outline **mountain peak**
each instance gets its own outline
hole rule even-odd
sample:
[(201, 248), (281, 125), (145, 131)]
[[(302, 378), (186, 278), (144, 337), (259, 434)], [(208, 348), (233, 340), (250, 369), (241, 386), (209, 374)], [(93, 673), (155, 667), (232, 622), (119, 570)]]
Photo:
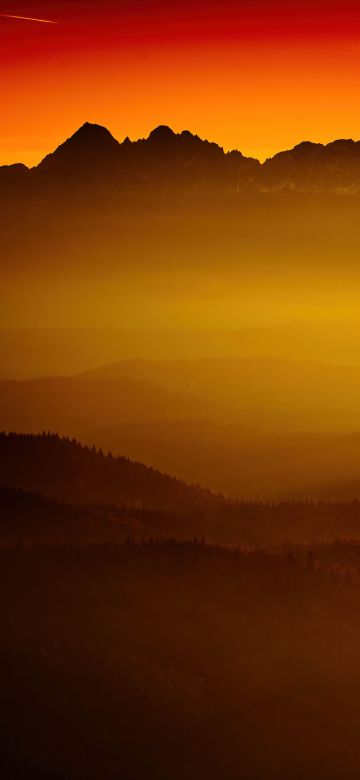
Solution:
[(60, 168), (64, 170), (69, 166), (78, 168), (84, 165), (97, 165), (112, 157), (114, 153), (120, 147), (119, 143), (106, 128), (100, 125), (86, 122), (71, 136), (52, 153), (45, 157), (38, 167), (38, 168), (47, 170)]
[(148, 140), (149, 140), (161, 143), (167, 143), (175, 138), (175, 134), (173, 130), (169, 127), (165, 125), (160, 125), (153, 129), (150, 133)]
[(86, 122), (67, 140), (72, 141), (82, 138), (80, 140), (89, 139), (98, 140), (102, 139), (115, 141), (115, 139), (107, 128), (101, 125), (94, 123)]
[[(170, 126), (161, 124), (154, 128), (147, 137), (132, 141), (127, 136), (122, 143), (118, 142), (106, 127), (87, 121), (71, 136), (37, 166), (40, 175), (50, 173), (50, 178), (67, 183), (76, 179), (78, 188), (89, 188), (89, 183), (97, 184), (92, 191), (99, 192), (99, 182), (106, 187), (111, 183), (113, 187), (142, 189), (145, 183), (155, 189), (164, 188), (197, 192), (216, 189), (237, 192), (244, 186), (264, 191), (274, 192), (284, 189), (305, 192), (360, 192), (360, 143), (350, 139), (339, 139), (326, 144), (303, 141), (292, 148), (281, 152), (261, 163), (253, 158), (245, 157), (238, 151), (225, 152), (222, 147), (186, 130), (175, 132)], [(4, 189), (10, 184), (14, 186), (28, 180), (26, 167), (10, 166), (1, 168), (1, 183)]]

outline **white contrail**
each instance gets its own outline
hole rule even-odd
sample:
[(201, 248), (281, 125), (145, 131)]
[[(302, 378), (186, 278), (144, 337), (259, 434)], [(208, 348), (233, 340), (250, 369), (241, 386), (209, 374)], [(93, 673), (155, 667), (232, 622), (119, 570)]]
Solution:
[(3, 14), (3, 12), (0, 16), (0, 17), (4, 18), (35, 22), (47, 24), (58, 24), (58, 22), (56, 21), (44, 19), (34, 18), (15, 15), (7, 14)]

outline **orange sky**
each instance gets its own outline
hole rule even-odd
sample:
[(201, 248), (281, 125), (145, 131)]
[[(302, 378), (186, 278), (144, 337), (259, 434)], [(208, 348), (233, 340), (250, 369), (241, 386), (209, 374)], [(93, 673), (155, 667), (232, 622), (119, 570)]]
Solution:
[(11, 0), (6, 3), (0, 2), (0, 13), (29, 16), (57, 21), (55, 26), (0, 17), (0, 91), (1, 97), (0, 164), (18, 161), (34, 164), (87, 120), (106, 125), (119, 140), (144, 136), (156, 125), (166, 123), (179, 131), (186, 128), (229, 148), (238, 148), (244, 153), (263, 158), (305, 139), (326, 142), (338, 137), (360, 138), (359, 78), (360, 74), (360, 10), (354, 0), (335, 1), (261, 0), (207, 0), (185, 0), (128, 0), (28, 2)]

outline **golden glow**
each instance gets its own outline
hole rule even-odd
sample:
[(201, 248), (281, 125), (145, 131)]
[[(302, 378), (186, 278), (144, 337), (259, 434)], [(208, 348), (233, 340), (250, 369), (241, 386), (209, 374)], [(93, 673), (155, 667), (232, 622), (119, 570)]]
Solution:
[[(318, 13), (316, 29), (309, 29), (309, 7), (297, 8), (303, 22), (288, 18), (290, 12), (274, 3), (273, 16), (262, 24), (263, 15), (257, 16), (252, 26), (246, 23), (249, 4), (245, 3), (240, 20), (231, 27), (214, 15), (210, 20), (211, 2), (203, 16), (190, 15), (185, 25), (183, 9), (178, 3), (174, 21), (164, 17), (172, 12), (172, 4), (162, 3), (153, 7), (153, 17), (142, 2), (138, 17), (134, 16), (137, 4), (94, 3), (83, 13), (83, 4), (56, 4), (56, 23), (50, 29), (41, 24), (25, 25), (2, 24), (0, 31), (0, 68), (3, 75), (0, 91), (1, 104), (12, 109), (3, 113), (0, 140), (0, 164), (24, 161), (28, 165), (35, 164), (87, 120), (107, 126), (117, 139), (145, 137), (158, 124), (168, 124), (177, 132), (185, 129), (218, 143), (227, 150), (234, 148), (262, 160), (303, 140), (326, 143), (337, 138), (357, 137), (360, 118), (360, 108), (354, 97), (357, 91), (360, 56), (356, 26), (349, 15), (342, 14), (343, 26), (329, 26), (335, 17)], [(39, 2), (39, 21), (47, 21), (48, 6)]]

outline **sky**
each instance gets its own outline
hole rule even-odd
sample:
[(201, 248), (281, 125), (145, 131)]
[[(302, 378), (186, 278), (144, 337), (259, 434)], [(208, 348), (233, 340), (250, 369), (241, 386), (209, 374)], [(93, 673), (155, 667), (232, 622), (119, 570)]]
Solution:
[[(104, 124), (117, 139), (146, 137), (157, 124), (168, 124), (176, 131), (187, 129), (219, 144), (226, 149), (238, 148), (245, 154), (264, 159), (303, 140), (328, 142), (336, 138), (360, 138), (360, 3), (356, 0), (221, 0), (79, 0), (0, 1), (0, 57), (0, 165), (20, 161), (34, 165), (86, 121)], [(52, 21), (56, 24), (10, 18), (5, 14)]]

